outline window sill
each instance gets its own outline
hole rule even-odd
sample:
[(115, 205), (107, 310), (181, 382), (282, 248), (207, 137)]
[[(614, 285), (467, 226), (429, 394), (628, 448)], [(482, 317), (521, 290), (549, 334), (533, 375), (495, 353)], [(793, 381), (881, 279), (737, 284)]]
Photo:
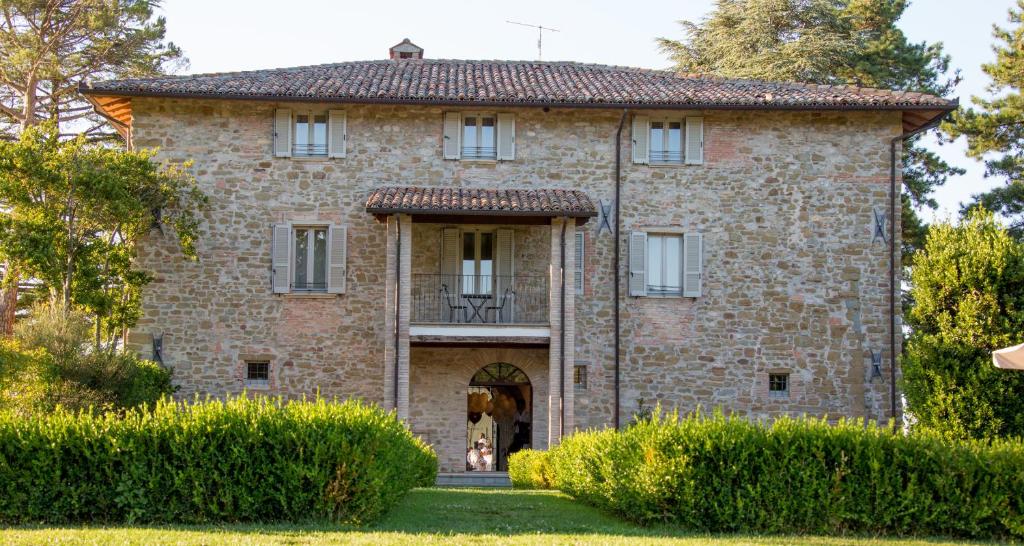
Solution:
[(463, 158), (459, 161), (466, 163), (478, 164), (493, 165), (499, 163), (499, 160), (495, 159), (488, 159), (484, 158), (478, 159), (471, 159)]
[(290, 292), (288, 293), (276, 294), (285, 298), (308, 299), (332, 299), (340, 296), (342, 294), (322, 292)]
[(302, 162), (325, 162), (335, 158), (327, 156), (293, 156), (295, 155), (289, 157), (289, 159)]
[(688, 163), (650, 163), (646, 164), (641, 164), (654, 168), (675, 168), (694, 167), (698, 167), (703, 165), (703, 163), (696, 164)]
[(269, 390), (270, 388), (269, 380), (245, 380), (245, 388), (249, 390)]
[(685, 297), (680, 294), (653, 294), (649, 293), (643, 296), (636, 296), (639, 298), (665, 299), (685, 299), (683, 298), (692, 299), (696, 299), (692, 297)]

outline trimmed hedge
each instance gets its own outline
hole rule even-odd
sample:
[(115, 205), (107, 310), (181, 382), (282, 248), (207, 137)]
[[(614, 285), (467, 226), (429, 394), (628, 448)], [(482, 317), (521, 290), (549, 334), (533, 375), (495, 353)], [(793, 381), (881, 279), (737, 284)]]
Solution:
[(551, 470), (548, 464), (547, 452), (525, 449), (509, 456), (508, 472), (513, 488), (520, 489), (552, 489)]
[(251, 400), (243, 398), (195, 403), (159, 402), (153, 411), (131, 410), (124, 416), (63, 412), (28, 419), (0, 413), (0, 522), (7, 524), (35, 522), (55, 523), (76, 522), (174, 522), (299, 521), (325, 518), (346, 523), (362, 523), (375, 519), (391, 507), (412, 487), (432, 485), (436, 476), (437, 456), (390, 414), (359, 402), (291, 401), (263, 398)]
[(853, 421), (831, 425), (822, 420), (783, 418), (768, 426), (737, 418), (696, 416), (656, 418), (617, 432), (611, 430), (574, 434), (549, 452), (511, 459), (510, 476), (517, 476), (521, 487), (545, 487), (546, 482), (578, 499), (639, 523), (669, 522), (700, 531), (835, 534), (851, 533), (985, 537), (1024, 536), (1024, 444), (1018, 441), (950, 442), (929, 434), (893, 435), (889, 430)]

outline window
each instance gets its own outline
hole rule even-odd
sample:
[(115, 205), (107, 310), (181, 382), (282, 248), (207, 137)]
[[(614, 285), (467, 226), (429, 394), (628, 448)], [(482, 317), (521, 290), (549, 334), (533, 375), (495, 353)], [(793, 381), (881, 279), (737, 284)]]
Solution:
[(789, 398), (789, 373), (769, 373), (769, 396), (775, 398)]
[(293, 231), (293, 268), (292, 289), (298, 291), (327, 291), (327, 226), (320, 227), (295, 227)]
[(462, 149), (461, 154), (463, 159), (474, 160), (497, 160), (497, 144), (496, 117), (492, 115), (467, 114), (463, 116), (462, 129)]
[(269, 361), (265, 360), (256, 360), (252, 361), (246, 361), (246, 382), (253, 384), (266, 384), (269, 380)]
[(576, 389), (583, 390), (587, 389), (587, 365), (575, 365), (573, 375), (573, 384)]
[(462, 258), (462, 294), (491, 294), (494, 280), (494, 233), (486, 232), (477, 232), (467, 231), (462, 234), (463, 239)]
[(680, 119), (674, 120), (652, 120), (650, 124), (650, 164), (680, 164), (684, 163), (683, 132), (683, 124)]
[(647, 234), (647, 295), (682, 295), (682, 236), (669, 234)]
[(297, 112), (294, 118), (294, 124), (293, 157), (324, 157), (328, 156), (327, 143), (327, 131), (328, 115), (324, 113)]
[(576, 294), (580, 295), (584, 294), (585, 253), (585, 233), (579, 230), (576, 234), (576, 253), (574, 281)]

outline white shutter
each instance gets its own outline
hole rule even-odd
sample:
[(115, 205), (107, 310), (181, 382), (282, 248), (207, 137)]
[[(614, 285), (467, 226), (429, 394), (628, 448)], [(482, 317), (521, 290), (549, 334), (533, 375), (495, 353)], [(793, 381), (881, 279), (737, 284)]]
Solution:
[(645, 164), (649, 163), (650, 118), (647, 116), (636, 116), (633, 119), (632, 136), (633, 163)]
[(497, 160), (515, 160), (515, 115), (508, 113), (502, 114), (500, 112), (497, 116)]
[[(506, 289), (514, 289), (513, 277), (514, 273), (514, 230), (506, 228), (501, 228), (496, 231), (495, 242), (495, 267), (496, 275), (495, 284), (494, 305), (502, 305)], [(510, 295), (497, 318), (499, 322), (506, 323), (512, 321), (512, 310), (514, 303)]]
[(646, 276), (645, 271), (647, 263), (647, 232), (634, 231), (630, 233), (629, 240), (629, 276), (628, 287), (630, 296), (646, 296)]
[(444, 114), (443, 135), (443, 155), (444, 159), (460, 159), (461, 155), (461, 117), (459, 113), (455, 112), (447, 112)]
[(685, 160), (686, 164), (703, 164), (703, 117), (687, 117), (685, 120), (686, 129), (685, 142)]
[(332, 158), (344, 158), (346, 155), (347, 133), (347, 119), (346, 112), (342, 110), (329, 110), (328, 133), (328, 155)]
[(277, 157), (291, 157), (291, 150), (292, 146), (291, 141), (292, 126), (291, 109), (278, 109), (275, 111), (274, 132), (274, 155)]
[(272, 283), (273, 293), (288, 293), (290, 290), (290, 255), (292, 231), (290, 224), (277, 224), (273, 226), (272, 251)]
[(702, 288), (703, 251), (702, 234), (698, 233), (685, 233), (683, 240), (683, 297), (701, 297)]
[(459, 274), (460, 252), (461, 248), (458, 228), (449, 227), (442, 229), (441, 260), (441, 273), (444, 277), (443, 283), (448, 283), (450, 291), (455, 288), (451, 283), (458, 281), (453, 277)]
[(346, 287), (346, 275), (347, 271), (346, 267), (347, 257), (347, 228), (344, 226), (333, 224), (329, 227), (328, 242), (328, 247), (329, 251), (328, 260), (327, 292), (338, 294), (345, 293)]
[(585, 255), (584, 251), (585, 239), (585, 235), (583, 231), (576, 231), (575, 266), (575, 276), (574, 280), (576, 293), (582, 295), (584, 291), (584, 261)]

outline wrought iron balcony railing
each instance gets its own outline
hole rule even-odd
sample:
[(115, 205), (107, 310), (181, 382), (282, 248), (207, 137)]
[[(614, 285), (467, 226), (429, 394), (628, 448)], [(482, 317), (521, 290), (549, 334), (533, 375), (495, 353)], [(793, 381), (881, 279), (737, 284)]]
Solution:
[(412, 276), (412, 322), (425, 323), (502, 324), (548, 324), (548, 278), (542, 275), (517, 275), (513, 276), (416, 274)]

